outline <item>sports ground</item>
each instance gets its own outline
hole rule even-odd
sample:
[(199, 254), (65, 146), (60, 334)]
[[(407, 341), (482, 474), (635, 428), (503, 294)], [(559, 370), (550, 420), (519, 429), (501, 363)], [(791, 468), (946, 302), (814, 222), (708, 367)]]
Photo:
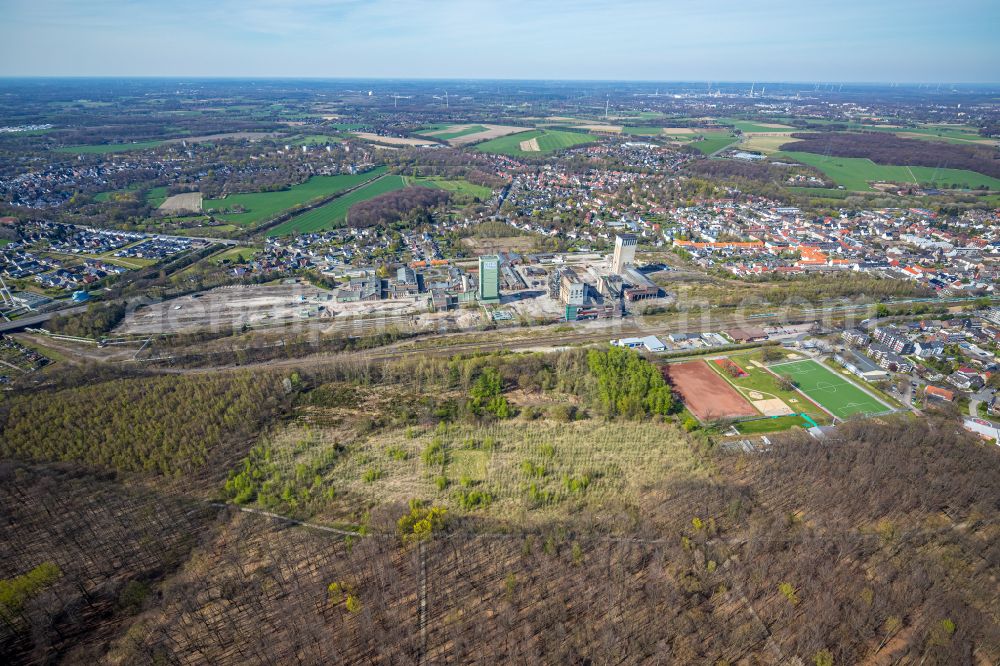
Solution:
[(690, 412), (704, 423), (724, 419), (758, 416), (759, 412), (738, 392), (725, 380), (708, 366), (704, 360), (665, 365), (663, 371), (667, 379), (676, 389)]
[(805, 360), (777, 364), (769, 366), (769, 370), (779, 375), (787, 375), (793, 379), (800, 390), (835, 416), (841, 419), (845, 419), (856, 414), (875, 414), (890, 411), (892, 408), (861, 389), (853, 383), (829, 370), (813, 360)]

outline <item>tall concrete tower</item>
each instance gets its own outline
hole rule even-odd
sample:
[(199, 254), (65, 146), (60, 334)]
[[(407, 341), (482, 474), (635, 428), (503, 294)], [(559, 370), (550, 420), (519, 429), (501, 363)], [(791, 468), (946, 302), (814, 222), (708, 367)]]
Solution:
[(489, 302), (498, 302), (500, 297), (499, 288), (499, 257), (495, 255), (484, 255), (479, 257), (479, 280), (478, 297), (480, 301)]
[(627, 268), (633, 266), (637, 241), (637, 237), (632, 234), (621, 234), (616, 236), (614, 252), (612, 263), (612, 273), (616, 274), (620, 274)]

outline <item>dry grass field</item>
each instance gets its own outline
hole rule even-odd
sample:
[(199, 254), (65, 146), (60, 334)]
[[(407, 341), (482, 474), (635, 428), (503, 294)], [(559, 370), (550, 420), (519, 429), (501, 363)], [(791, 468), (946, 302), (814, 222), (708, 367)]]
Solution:
[(426, 140), (406, 137), (401, 137), (383, 136), (368, 132), (357, 132), (353, 134), (357, 137), (373, 143), (395, 146), (407, 146), (422, 147), (434, 145), (434, 143)]
[(202, 192), (188, 192), (167, 197), (157, 210), (164, 214), (175, 214), (185, 212), (202, 212)]
[(751, 133), (743, 135), (743, 140), (737, 147), (743, 150), (754, 151), (768, 154), (778, 152), (781, 146), (794, 140), (786, 133)]
[(464, 135), (448, 140), (449, 145), (455, 146), (459, 146), (486, 141), (501, 137), (528, 131), (530, 128), (512, 126), (494, 125), (482, 125), (487, 128), (486, 131)]
[[(454, 511), (471, 510), (498, 520), (529, 524), (586, 507), (625, 509), (636, 506), (645, 488), (665, 479), (703, 479), (708, 473), (676, 426), (645, 422), (610, 423), (594, 419), (565, 423), (544, 419), (532, 421), (503, 421), (481, 426), (461, 424), (401, 428), (359, 438), (342, 424), (348, 423), (346, 410), (343, 419), (334, 418), (324, 427), (293, 425), (274, 433), (269, 442), (269, 462), (282, 470), (282, 477), (296, 477), (296, 469), (325, 469), (320, 486), (334, 489), (336, 504), (373, 506), (403, 503), (414, 497), (427, 498)], [(485, 506), (463, 507), (463, 500), (473, 491), (490, 495)]]
[(617, 134), (622, 132), (623, 127), (621, 125), (601, 124), (583, 124), (573, 126), (578, 129), (584, 129), (592, 132)]
[(521, 151), (528, 152), (540, 152), (540, 147), (537, 138), (532, 138), (532, 139), (525, 141), (520, 142), (519, 146)]

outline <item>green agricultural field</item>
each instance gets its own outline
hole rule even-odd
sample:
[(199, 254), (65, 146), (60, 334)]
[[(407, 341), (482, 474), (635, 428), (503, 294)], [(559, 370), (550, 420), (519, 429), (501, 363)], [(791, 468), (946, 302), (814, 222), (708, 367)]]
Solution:
[[(448, 140), (468, 135), (487, 131), (488, 128), (481, 125), (473, 125), (466, 128), (453, 131), (441, 131), (429, 133), (423, 133), (424, 136), (432, 137), (436, 139), (447, 141)], [(461, 127), (459, 126), (449, 126), (452, 127)]]
[(852, 194), (847, 190), (825, 188), (795, 187), (786, 187), (787, 191), (797, 194), (804, 195), (816, 198), (845, 199)]
[[(240, 194), (230, 195), (222, 199), (208, 199), (203, 202), (203, 209), (207, 214), (216, 211), (215, 218), (242, 226), (255, 226), (297, 206), (350, 189), (378, 176), (385, 173), (385, 167), (381, 167), (362, 174), (349, 174), (333, 176), (315, 176), (303, 183), (282, 191)], [(224, 212), (237, 206), (242, 206), (246, 212)]]
[(557, 131), (552, 131), (546, 130), (543, 136), (538, 138), (538, 142), (542, 153), (548, 153), (569, 148), (574, 146), (593, 142), (593, 139), (586, 134), (573, 132)]
[(868, 182), (880, 181), (916, 184), (943, 187), (954, 185), (976, 188), (988, 187), (993, 190), (1000, 190), (1000, 180), (968, 170), (950, 169), (937, 169), (930, 167), (883, 165), (876, 164), (869, 159), (826, 156), (811, 153), (783, 151), (775, 154), (776, 157), (797, 161), (818, 168), (839, 185), (853, 191), (873, 191)]
[(292, 218), (269, 230), (267, 235), (272, 237), (300, 233), (307, 233), (335, 227), (344, 221), (349, 210), (353, 205), (392, 191), (404, 188), (406, 184), (402, 176), (387, 175), (324, 205)]
[[(536, 129), (490, 140), (476, 145), (475, 149), (482, 152), (503, 154), (515, 157), (529, 157), (540, 156), (577, 145), (593, 142), (594, 138), (588, 134), (558, 130)], [(520, 148), (522, 142), (534, 140), (538, 141), (539, 151), (525, 151)]]
[(342, 141), (340, 138), (321, 134), (316, 134), (314, 135), (308, 135), (297, 138), (293, 140), (291, 145), (298, 146), (320, 146), (338, 143)]
[(115, 257), (111, 255), (103, 255), (99, 258), (105, 262), (125, 268), (134, 270), (151, 266), (156, 264), (160, 260), (132, 257)]
[(154, 207), (158, 207), (166, 200), (168, 189), (166, 186), (160, 186), (151, 189), (147, 192), (146, 200), (149, 205)]
[(248, 260), (255, 256), (260, 251), (259, 248), (245, 247), (232, 247), (221, 252), (211, 257), (211, 261), (217, 264), (221, 264), (226, 261), (232, 261), (237, 259), (242, 256), (243, 258)]
[[(160, 186), (149, 189), (146, 196), (146, 200), (152, 207), (157, 207), (163, 203), (167, 196), (167, 186)], [(136, 184), (120, 190), (102, 192), (94, 195), (94, 200), (98, 202), (110, 202), (115, 195), (124, 195), (142, 188), (142, 184)]]
[(820, 404), (831, 413), (842, 420), (857, 414), (876, 414), (891, 411), (890, 407), (863, 390), (847, 379), (836, 374), (813, 360), (803, 360), (772, 365), (769, 369), (774, 373), (791, 377), (801, 391)]
[(491, 196), (493, 191), (487, 187), (471, 183), (463, 179), (449, 179), (437, 177), (405, 177), (407, 185), (411, 185), (429, 187), (441, 189), (460, 195), (466, 195), (472, 197), (477, 197), (482, 200), (486, 200)]
[[(789, 133), (799, 131), (795, 128), (787, 125), (776, 127), (770, 127), (760, 122), (742, 120), (731, 118), (722, 118), (717, 120), (720, 124), (731, 125), (737, 129), (744, 133), (773, 133), (778, 132)], [(776, 125), (781, 125), (781, 123), (772, 123)]]
[[(193, 227), (189, 227), (178, 229), (172, 233), (177, 235), (197, 237), (209, 237), (224, 236), (239, 229), (236, 225), (225, 224), (223, 225)], [(190, 218), (197, 223), (198, 218)]]
[(919, 127), (894, 127), (879, 125), (869, 125), (854, 123), (848, 123), (847, 128), (851, 130), (871, 132), (879, 132), (896, 134), (904, 138), (911, 138), (941, 141), (958, 144), (981, 143), (989, 139), (978, 134), (978, 130), (972, 127), (956, 125), (926, 125)]
[(517, 156), (536, 155), (540, 153), (528, 153), (520, 149), (521, 142), (538, 138), (545, 134), (546, 130), (537, 129), (497, 138), (475, 145), (474, 148), (482, 152), (504, 154), (512, 156)]
[(105, 144), (81, 145), (60, 147), (55, 149), (56, 152), (76, 154), (105, 154), (149, 149), (162, 145), (163, 141), (155, 140), (151, 141), (117, 144)]
[(660, 136), (663, 132), (663, 128), (654, 126), (623, 126), (622, 130), (622, 134), (638, 136)]
[(24, 137), (41, 136), (57, 130), (54, 126), (53, 128), (6, 133), (0, 135), (0, 139), (10, 139)]
[(724, 131), (705, 131), (700, 133), (703, 139), (691, 142), (690, 145), (706, 155), (710, 155), (736, 142), (738, 140), (728, 132)]
[[(665, 117), (666, 114), (658, 111), (641, 111), (636, 113), (632, 113), (626, 112), (616, 117), (619, 121), (626, 120), (633, 120), (646, 121)], [(603, 109), (601, 109), (602, 113), (603, 116)]]
[(439, 123), (435, 124), (422, 125), (415, 133), (423, 136), (429, 135), (433, 133), (442, 131), (455, 125), (451, 123)]
[[(838, 125), (849, 131), (883, 132), (897, 134), (904, 138), (912, 138), (942, 141), (959, 144), (983, 143), (986, 138), (978, 134), (978, 128), (966, 125), (935, 125), (931, 124), (918, 127), (907, 127), (865, 124), (854, 122), (845, 122), (808, 118), (802, 119), (813, 125), (820, 126)], [(778, 118), (776, 122), (791, 121), (791, 118)]]
[(920, 138), (930, 140), (935, 140), (958, 144), (986, 144), (990, 143), (996, 144), (995, 140), (991, 141), (986, 137), (981, 136), (975, 128), (965, 128), (958, 126), (939, 126), (930, 125), (919, 128), (909, 128), (899, 129), (895, 133), (904, 138)]
[[(772, 135), (754, 134), (744, 134), (739, 145), (740, 150), (754, 151), (769, 154), (779, 152), (781, 147), (786, 144), (796, 140), (785, 134)], [(803, 132), (803, 134), (809, 134), (809, 132)]]
[(94, 200), (98, 202), (107, 202), (111, 201), (113, 196), (118, 195), (127, 194), (136, 190), (139, 186), (131, 186), (125, 189), (101, 192), (94, 195)]

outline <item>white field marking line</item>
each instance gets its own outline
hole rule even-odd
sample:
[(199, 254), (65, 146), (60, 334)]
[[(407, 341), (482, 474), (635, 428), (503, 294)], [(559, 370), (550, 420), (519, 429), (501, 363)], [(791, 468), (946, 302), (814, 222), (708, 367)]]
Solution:
[[(836, 393), (838, 387), (845, 386), (853, 387), (861, 391), (884, 406), (890, 407), (883, 402), (864, 388), (859, 386), (851, 381), (836, 375), (814, 361), (801, 361), (793, 363), (813, 363), (823, 370), (832, 375), (840, 381), (835, 384), (827, 380), (820, 380), (810, 389), (830, 393)], [(795, 376), (802, 376), (812, 374), (809, 370), (803, 368), (797, 371), (789, 369), (788, 374)], [(791, 365), (789, 363), (770, 365), (770, 367), (774, 367), (782, 365)]]
[[(844, 421), (841, 417), (835, 414), (820, 402), (814, 399), (798, 387), (794, 387), (794, 392), (802, 396), (805, 400), (830, 416), (835, 424), (839, 421)], [(764, 370), (770, 373), (776, 378), (781, 377), (770, 368), (780, 365), (788, 365), (789, 363), (783, 363), (781, 364), (776, 364), (773, 366), (765, 366)], [(803, 363), (808, 361), (793, 361), (792, 363)]]
[[(806, 389), (800, 389), (804, 392), (811, 391), (818, 393), (823, 393), (827, 395), (834, 395), (838, 393), (837, 386), (845, 386), (847, 385), (854, 386), (876, 401), (877, 404), (883, 407), (889, 407), (883, 403), (866, 391), (857, 387), (849, 382), (844, 382), (838, 385), (832, 385), (822, 382), (814, 386)], [(866, 403), (856, 403), (853, 402), (840, 405), (841, 410), (859, 407), (864, 407)], [(827, 384), (822, 387), (821, 384)]]
[(833, 371), (828, 369), (822, 365), (815, 361), (811, 361), (831, 374), (843, 380), (845, 384), (848, 384), (859, 390), (887, 410), (883, 413), (896, 413), (898, 410), (883, 400), (867, 388), (839, 375)]
[(787, 366), (797, 366), (796, 369), (791, 369), (787, 371), (790, 374), (797, 375), (809, 374), (810, 370), (806, 369), (806, 364), (814, 363), (813, 361), (805, 360), (798, 360), (796, 361), (790, 361), (768, 365), (767, 368), (773, 368)]

